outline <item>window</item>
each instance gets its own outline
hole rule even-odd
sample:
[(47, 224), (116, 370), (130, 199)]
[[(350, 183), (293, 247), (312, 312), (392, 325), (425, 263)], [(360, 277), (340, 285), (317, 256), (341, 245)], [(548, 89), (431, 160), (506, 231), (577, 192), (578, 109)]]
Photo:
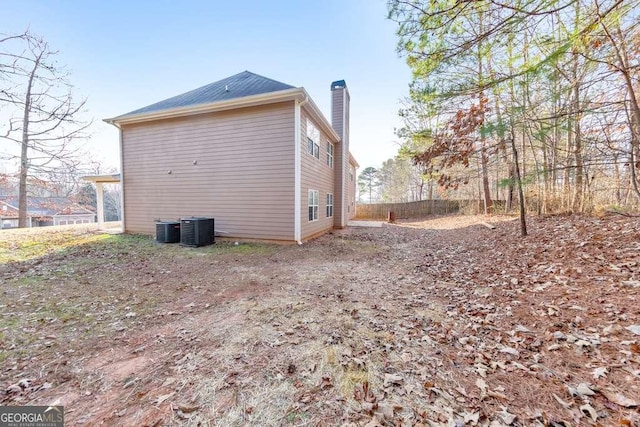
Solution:
[(326, 161), (327, 165), (331, 168), (333, 168), (334, 147), (332, 143), (327, 141), (327, 152)]
[(312, 120), (307, 119), (306, 124), (307, 148), (309, 154), (319, 159), (320, 157), (319, 146), (320, 138), (320, 134), (318, 130), (315, 126), (311, 121)]
[(311, 138), (307, 137), (307, 149), (309, 154), (313, 155), (314, 151), (314, 142)]
[(353, 166), (350, 166), (349, 174), (350, 176), (350, 181), (354, 182), (354, 177), (355, 171)]
[(308, 213), (309, 221), (314, 221), (318, 220), (319, 193), (317, 190), (308, 190)]
[(326, 197), (326, 216), (328, 217), (332, 217), (333, 215), (333, 195), (334, 194), (328, 193)]

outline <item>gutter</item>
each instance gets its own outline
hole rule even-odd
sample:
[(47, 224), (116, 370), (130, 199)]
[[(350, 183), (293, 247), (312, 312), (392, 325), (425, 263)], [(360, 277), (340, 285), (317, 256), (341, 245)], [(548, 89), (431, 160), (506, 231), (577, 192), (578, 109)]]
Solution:
[(192, 115), (232, 109), (270, 103), (281, 102), (297, 99), (302, 99), (304, 96), (304, 88), (293, 88), (280, 91), (237, 98), (226, 100), (175, 108), (129, 115), (125, 114), (117, 117), (104, 119), (106, 123), (116, 125), (137, 123), (163, 119), (167, 118), (182, 117)]
[(301, 105), (308, 105), (307, 109), (323, 130), (336, 141), (340, 138), (317, 106), (310, 97), (304, 88), (295, 88), (227, 100), (170, 109), (130, 115), (123, 115), (111, 118), (104, 119), (103, 121), (118, 127), (122, 125), (152, 121), (170, 118), (182, 117), (213, 112), (280, 102), (293, 101), (300, 101)]

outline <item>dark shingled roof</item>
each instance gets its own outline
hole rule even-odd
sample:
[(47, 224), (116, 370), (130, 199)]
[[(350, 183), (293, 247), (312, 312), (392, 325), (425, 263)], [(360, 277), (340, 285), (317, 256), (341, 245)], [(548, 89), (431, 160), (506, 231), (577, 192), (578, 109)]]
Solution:
[(201, 104), (205, 104), (237, 98), (290, 89), (295, 87), (246, 71), (240, 73), (190, 91), (136, 110), (120, 116), (118, 118), (128, 117), (127, 116), (153, 112)]

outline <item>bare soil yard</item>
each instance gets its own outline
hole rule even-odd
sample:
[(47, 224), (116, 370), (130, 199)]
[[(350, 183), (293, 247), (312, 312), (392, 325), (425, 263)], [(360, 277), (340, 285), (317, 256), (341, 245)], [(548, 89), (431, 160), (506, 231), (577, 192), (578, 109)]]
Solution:
[[(0, 404), (64, 404), (67, 425), (151, 426), (170, 425), (262, 426), (301, 425), (396, 426), (427, 425), (601, 425), (640, 426), (640, 221), (636, 218), (609, 216), (603, 218), (561, 217), (531, 219), (529, 237), (519, 238), (517, 222), (508, 218), (460, 217), (436, 218), (374, 228), (352, 228), (333, 232), (299, 247), (223, 242), (197, 249), (155, 243), (150, 237), (99, 234), (89, 229), (0, 232)], [(479, 224), (493, 221), (494, 231)]]

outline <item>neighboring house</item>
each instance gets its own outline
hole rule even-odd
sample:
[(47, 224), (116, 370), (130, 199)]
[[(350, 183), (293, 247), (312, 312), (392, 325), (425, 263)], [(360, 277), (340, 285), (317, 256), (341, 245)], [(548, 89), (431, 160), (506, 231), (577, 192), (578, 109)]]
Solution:
[[(63, 197), (29, 197), (27, 200), (27, 227), (37, 227), (74, 224), (91, 223), (95, 222), (95, 213), (86, 208), (73, 203), (68, 199)], [(1, 228), (14, 228), (18, 226), (18, 197), (12, 196), (0, 197), (0, 220)]]
[(154, 234), (156, 220), (175, 220), (182, 217), (201, 216), (214, 217), (217, 234), (230, 237), (302, 242), (334, 228), (343, 228), (355, 214), (355, 182), (357, 163), (349, 151), (349, 93), (344, 80), (331, 83), (331, 124), (304, 90), (246, 71), (183, 94), (105, 121), (119, 127), (122, 160), (123, 226), (125, 232)]
[(82, 206), (76, 204), (72, 204), (57, 212), (53, 216), (53, 225), (61, 225), (80, 224), (96, 222), (96, 214), (92, 211)]
[[(7, 228), (13, 228), (18, 226), (18, 217), (19, 219), (18, 209), (10, 205), (5, 202), (0, 200), (0, 229)], [(28, 216), (27, 221), (28, 226), (31, 226), (32, 221), (30, 216)]]

